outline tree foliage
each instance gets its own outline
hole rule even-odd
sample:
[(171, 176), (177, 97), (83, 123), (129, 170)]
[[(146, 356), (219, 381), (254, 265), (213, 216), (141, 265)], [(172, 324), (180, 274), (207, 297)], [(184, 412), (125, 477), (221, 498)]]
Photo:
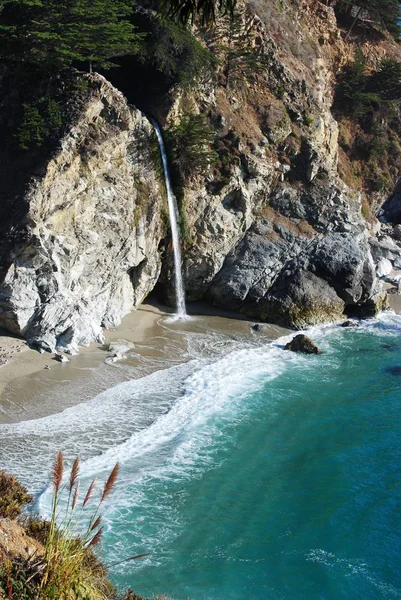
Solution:
[(138, 48), (138, 38), (129, 19), (132, 13), (132, 3), (128, 0), (7, 0), (0, 17), (0, 59), (32, 63), (49, 68), (60, 69), (78, 62), (95, 62), (105, 69), (110, 66), (112, 57), (136, 52)]
[(212, 34), (210, 44), (214, 53), (218, 58), (222, 68), (223, 82), (226, 88), (234, 87), (239, 83), (245, 81), (254, 81), (258, 74), (266, 69), (269, 63), (268, 58), (264, 55), (261, 47), (256, 47), (251, 44), (251, 40), (246, 24), (245, 11), (237, 9), (233, 14), (218, 19)]
[(377, 71), (371, 72), (367, 69), (363, 53), (358, 49), (354, 61), (345, 67), (339, 75), (333, 110), (340, 123), (340, 143), (350, 159), (359, 163), (357, 169), (363, 176), (366, 189), (370, 192), (390, 190), (401, 167), (400, 124), (401, 80), (401, 63), (392, 59), (383, 59)]
[(202, 45), (185, 26), (159, 14), (154, 14), (148, 22), (148, 33), (144, 38), (139, 54), (140, 59), (145, 63), (152, 64), (162, 73), (173, 80), (183, 89), (190, 89), (196, 82), (209, 80), (215, 72), (217, 61), (212, 52)]
[(357, 50), (354, 61), (345, 66), (339, 75), (335, 97), (334, 108), (335, 112), (350, 116), (355, 119), (360, 119), (379, 111), (390, 112), (394, 109), (393, 103), (401, 100), (401, 62), (391, 59), (382, 59), (378, 71), (371, 73), (367, 72), (365, 58), (361, 50)]
[(51, 134), (63, 125), (63, 111), (58, 101), (54, 98), (50, 96), (46, 98), (44, 96), (34, 103), (24, 103), (22, 120), (15, 136), (20, 150), (29, 150), (41, 147)]
[(184, 181), (192, 176), (203, 172), (215, 163), (218, 157), (211, 147), (217, 135), (207, 122), (203, 115), (199, 115), (189, 114), (182, 117), (178, 124), (171, 128), (168, 132), (168, 140), (171, 150), (173, 169), (178, 173), (181, 180)]
[(236, 5), (236, 0), (164, 0), (162, 5), (169, 16), (174, 19), (179, 21), (185, 25), (189, 22), (193, 23), (197, 17), (203, 25), (215, 22), (218, 14), (233, 16)]
[(355, 16), (356, 20), (362, 17), (366, 10), (370, 18), (378, 22), (392, 33), (395, 37), (399, 38), (401, 31), (399, 22), (401, 17), (399, 0), (339, 0), (337, 7), (341, 10), (349, 11), (354, 7), (357, 11)]

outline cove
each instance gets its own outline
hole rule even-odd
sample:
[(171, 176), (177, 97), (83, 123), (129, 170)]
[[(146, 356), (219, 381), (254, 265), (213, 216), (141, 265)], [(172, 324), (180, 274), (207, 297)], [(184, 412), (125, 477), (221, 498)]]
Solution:
[[(215, 357), (202, 357), (107, 390), (88, 403), (40, 420), (0, 427), (0, 437), (14, 435), (2, 460), (27, 482), (41, 466), (29, 446), (31, 442), (53, 451), (60, 446), (71, 457), (77, 452), (90, 452), (81, 469), (87, 483), (94, 476), (101, 479), (118, 459), (122, 474), (105, 512), (104, 558), (109, 563), (135, 553), (149, 552), (151, 556), (135, 563), (125, 563), (111, 570), (114, 582), (123, 588), (130, 586), (140, 595), (167, 594), (176, 600), (309, 599), (383, 599), (401, 597), (399, 507), (401, 500), (400, 476), (401, 382), (390, 370), (401, 363), (401, 317), (389, 314), (352, 328), (329, 327), (312, 329), (309, 333), (324, 352), (319, 356), (299, 356), (283, 349), (288, 337), (271, 343), (239, 344), (231, 352)], [(49, 496), (47, 491), (39, 497), (39, 507), (46, 514)]]

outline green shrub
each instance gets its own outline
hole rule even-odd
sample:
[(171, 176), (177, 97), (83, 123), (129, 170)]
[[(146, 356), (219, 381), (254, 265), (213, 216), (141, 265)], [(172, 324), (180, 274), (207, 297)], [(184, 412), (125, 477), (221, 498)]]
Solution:
[(2, 470), (0, 470), (0, 517), (14, 519), (20, 515), (25, 505), (32, 502), (32, 498), (28, 493), (27, 489), (19, 483), (19, 481), (13, 476)]
[(63, 111), (60, 103), (53, 98), (41, 98), (31, 103), (24, 103), (22, 106), (22, 116), (21, 123), (17, 131), (16, 138), (19, 148), (25, 151), (41, 147), (48, 140), (51, 135), (63, 125), (64, 120)]
[(379, 69), (368, 78), (368, 87), (373, 91), (380, 94), (382, 99), (393, 100), (401, 100), (401, 62), (389, 58), (381, 60)]
[(311, 114), (307, 113), (304, 117), (304, 121), (306, 126), (309, 127), (313, 124), (314, 120), (313, 116)]
[(191, 176), (202, 173), (216, 163), (218, 156), (216, 152), (211, 149), (213, 143), (216, 137), (215, 131), (211, 128), (206, 119), (203, 115), (192, 115), (183, 116), (177, 125), (173, 126), (168, 132), (167, 137), (171, 151), (171, 155), (173, 166), (180, 179), (184, 182)]
[(354, 61), (343, 68), (338, 77), (337, 86), (335, 95), (334, 108), (335, 112), (352, 117), (354, 119), (359, 119), (378, 110), (382, 104), (383, 99), (379, 91), (369, 86), (370, 78), (366, 73), (366, 60), (361, 50), (357, 49)]
[(365, 58), (359, 49), (352, 63), (345, 66), (339, 75), (333, 110), (340, 123), (340, 143), (350, 160), (360, 164), (364, 185), (367, 192), (389, 192), (394, 185), (394, 174), (398, 172), (401, 164), (401, 126), (399, 102), (401, 98), (401, 63), (392, 59), (383, 59), (376, 72), (369, 72), (366, 67)]
[(20, 150), (28, 150), (32, 148), (41, 146), (47, 136), (47, 129), (45, 121), (42, 115), (41, 115), (37, 106), (33, 106), (25, 103), (23, 106), (23, 118), (17, 133), (17, 139)]
[(192, 32), (181, 24), (157, 14), (148, 19), (145, 25), (146, 35), (141, 45), (139, 56), (142, 63), (153, 64), (159, 72), (171, 79), (182, 89), (187, 90), (193, 88), (200, 82), (205, 82), (214, 76), (217, 60), (213, 54), (196, 39)]
[(380, 111), (388, 118), (394, 117), (396, 113), (394, 101), (401, 100), (401, 62), (391, 59), (383, 59), (378, 70), (373, 73), (366, 72), (366, 60), (361, 50), (357, 49), (354, 61), (343, 68), (338, 77), (333, 110), (341, 115), (348, 116), (359, 121), (370, 114), (374, 114)]

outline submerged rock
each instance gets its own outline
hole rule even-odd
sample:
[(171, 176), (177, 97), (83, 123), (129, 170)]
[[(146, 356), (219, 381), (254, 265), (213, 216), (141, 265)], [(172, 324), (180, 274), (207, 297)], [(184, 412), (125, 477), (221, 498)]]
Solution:
[(390, 374), (394, 376), (401, 376), (401, 365), (396, 365), (392, 366), (386, 367), (385, 371)]
[(303, 353), (308, 354), (322, 354), (322, 352), (314, 342), (310, 338), (303, 334), (298, 334), (288, 343), (286, 344), (285, 349), (290, 351)]
[(351, 328), (356, 327), (358, 326), (356, 322), (349, 320), (347, 320), (340, 324), (340, 327), (347, 328)]

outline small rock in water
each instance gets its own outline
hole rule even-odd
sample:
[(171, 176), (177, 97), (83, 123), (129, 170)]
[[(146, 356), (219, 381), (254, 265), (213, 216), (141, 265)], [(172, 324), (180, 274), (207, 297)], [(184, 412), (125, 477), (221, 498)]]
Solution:
[(117, 340), (110, 343), (107, 348), (108, 352), (108, 357), (105, 362), (108, 364), (124, 359), (131, 348), (132, 349), (134, 346), (134, 344), (125, 340)]
[(342, 325), (339, 326), (346, 328), (353, 327), (357, 327), (357, 323), (354, 323), (356, 322), (349, 320), (347, 320), (340, 324)]
[(393, 351), (398, 351), (399, 349), (399, 345), (395, 343), (384, 343), (380, 345), (380, 347), (386, 350)]
[(45, 365), (45, 370), (50, 370), (50, 366), (49, 365)]
[(259, 332), (263, 331), (263, 325), (256, 323), (251, 326), (251, 330), (255, 332)]
[(401, 376), (401, 365), (396, 365), (392, 366), (386, 367), (385, 371), (390, 374), (396, 376)]
[(54, 361), (55, 360), (61, 363), (65, 363), (69, 362), (69, 359), (64, 355), (60, 353), (56, 353), (54, 357)]
[(322, 354), (322, 352), (310, 338), (303, 334), (297, 334), (285, 347), (285, 349), (295, 352), (299, 352), (307, 354)]

